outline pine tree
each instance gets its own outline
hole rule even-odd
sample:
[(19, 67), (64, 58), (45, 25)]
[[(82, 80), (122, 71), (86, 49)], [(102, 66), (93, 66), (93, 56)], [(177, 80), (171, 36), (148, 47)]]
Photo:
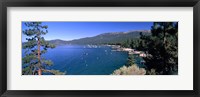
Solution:
[(140, 50), (144, 51), (147, 55), (147, 56), (148, 57), (144, 58), (148, 70), (155, 69), (157, 74), (173, 74), (177, 72), (178, 72), (178, 23), (176, 22), (155, 22), (152, 27), (150, 36), (146, 36), (142, 34), (141, 35), (140, 39), (141, 39), (139, 47)]
[(135, 64), (135, 60), (133, 55), (132, 54), (128, 56), (127, 62), (126, 66), (130, 66)]
[[(42, 23), (40, 22), (27, 22), (23, 23), (29, 28), (24, 30), (21, 32), (29, 38), (26, 38), (27, 42), (24, 42), (23, 44), (23, 48), (25, 51), (25, 58), (24, 56), (22, 60), (23, 64), (23, 68), (22, 73), (25, 75), (34, 75), (39, 74), (37, 75), (42, 75), (43, 71), (48, 71), (53, 74), (52, 72), (56, 70), (46, 70), (47, 65), (48, 66), (51, 66), (53, 64), (51, 60), (46, 60), (46, 59), (41, 57), (41, 55), (47, 52), (48, 48), (55, 48), (55, 45), (51, 44), (45, 40), (43, 36), (47, 34), (48, 32), (47, 28), (49, 27), (46, 25), (42, 25)], [(59, 72), (58, 74), (65, 74), (60, 72)]]

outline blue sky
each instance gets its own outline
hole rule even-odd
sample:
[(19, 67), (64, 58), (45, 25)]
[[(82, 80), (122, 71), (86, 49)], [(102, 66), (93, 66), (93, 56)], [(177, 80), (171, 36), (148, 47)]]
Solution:
[[(42, 22), (42, 25), (48, 25), (48, 33), (43, 37), (47, 40), (59, 39), (64, 40), (69, 40), (78, 39), (86, 37), (90, 37), (98, 35), (103, 33), (114, 32), (124, 32), (132, 30), (150, 30), (152, 25), (153, 25), (153, 22)], [(26, 36), (22, 34), (22, 42), (25, 42), (26, 40)], [(22, 22), (22, 30), (29, 28), (24, 25), (24, 22)]]

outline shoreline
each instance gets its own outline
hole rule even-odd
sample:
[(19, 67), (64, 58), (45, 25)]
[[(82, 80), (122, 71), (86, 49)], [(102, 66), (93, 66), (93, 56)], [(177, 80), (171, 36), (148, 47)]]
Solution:
[(139, 55), (141, 57), (146, 57), (147, 56), (144, 52), (135, 50), (136, 49), (126, 48), (122, 47), (119, 45), (105, 45), (110, 47), (114, 50), (111, 51), (121, 51), (128, 52), (129, 55)]

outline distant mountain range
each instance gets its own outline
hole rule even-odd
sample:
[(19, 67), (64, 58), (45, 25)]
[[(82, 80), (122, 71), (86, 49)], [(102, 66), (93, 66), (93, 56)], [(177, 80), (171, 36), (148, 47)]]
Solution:
[(150, 30), (138, 30), (136, 31), (121, 32), (117, 32), (105, 33), (92, 37), (88, 37), (79, 39), (72, 40), (70, 41), (66, 41), (58, 39), (54, 40), (50, 40), (49, 42), (55, 45), (59, 45), (74, 44), (100, 44), (115, 43), (119, 43), (125, 41), (129, 39), (135, 39), (140, 37), (140, 32), (141, 32), (145, 35), (150, 35)]

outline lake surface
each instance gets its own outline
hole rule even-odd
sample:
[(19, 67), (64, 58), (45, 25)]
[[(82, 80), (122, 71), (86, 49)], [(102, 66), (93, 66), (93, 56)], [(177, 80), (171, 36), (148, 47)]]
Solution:
[(112, 51), (112, 48), (107, 46), (97, 46), (93, 47), (81, 45), (67, 45), (63, 46), (57, 46), (57, 47), (53, 49), (49, 49), (47, 53), (43, 55), (44, 58), (49, 59), (53, 61), (54, 65), (49, 68), (49, 69), (53, 69), (63, 71), (61, 72), (66, 72), (67, 75), (107, 75), (112, 74), (114, 70), (118, 69), (122, 66), (126, 64), (128, 56), (128, 53), (126, 52), (122, 52)]
[[(92, 45), (94, 46), (88, 45), (65, 45), (61, 46), (57, 46), (56, 48), (52, 49), (48, 49), (47, 53), (43, 54), (42, 57), (53, 62), (53, 66), (47, 67), (47, 69), (50, 69), (59, 70), (63, 72), (66, 72), (67, 75), (108, 75), (112, 74), (114, 70), (118, 69), (127, 63), (128, 53), (129, 52), (119, 51), (114, 51), (111, 47), (107, 46), (98, 46)], [(143, 59), (137, 55), (134, 55), (135, 63), (140, 67), (145, 67), (141, 62)], [(24, 53), (23, 52), (22, 57), (24, 57)]]

